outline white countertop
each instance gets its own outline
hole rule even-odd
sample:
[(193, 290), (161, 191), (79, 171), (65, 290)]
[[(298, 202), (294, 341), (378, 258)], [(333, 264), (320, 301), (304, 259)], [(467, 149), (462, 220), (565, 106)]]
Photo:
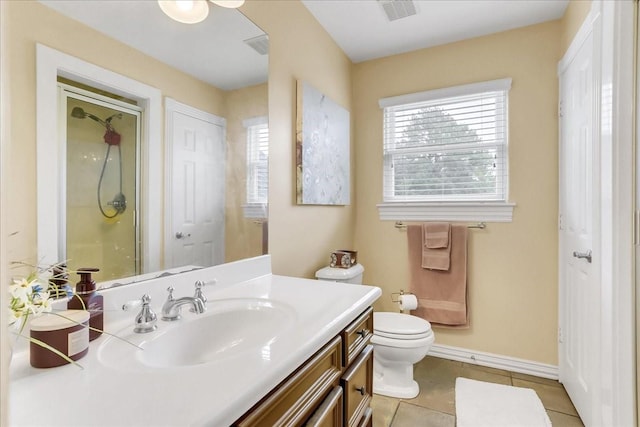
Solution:
[(169, 285), (176, 287), (175, 296), (193, 295), (193, 280), (217, 280), (216, 284), (205, 286), (209, 312), (226, 299), (248, 298), (272, 301), (286, 308), (291, 323), (271, 341), (258, 350), (246, 351), (210, 363), (168, 368), (142, 367), (123, 359), (121, 364), (112, 358), (105, 361), (101, 346), (114, 338), (104, 335), (90, 343), (89, 355), (79, 360), (84, 369), (71, 365), (49, 369), (36, 369), (29, 366), (28, 352), (15, 352), (11, 366), (9, 424), (17, 426), (43, 425), (86, 426), (144, 426), (230, 425), (353, 320), (379, 297), (381, 292), (377, 287), (345, 284), (272, 275), (270, 271), (270, 257), (265, 256), (257, 258), (153, 280), (104, 291), (105, 303), (105, 330), (139, 343), (151, 336), (179, 327), (181, 322), (194, 321), (196, 315), (183, 308), (184, 319), (177, 322), (158, 321), (158, 330), (149, 334), (132, 334), (133, 320), (138, 310), (123, 312), (119, 309), (123, 302), (138, 298), (144, 293), (151, 293), (153, 309), (158, 313), (166, 295), (165, 288)]

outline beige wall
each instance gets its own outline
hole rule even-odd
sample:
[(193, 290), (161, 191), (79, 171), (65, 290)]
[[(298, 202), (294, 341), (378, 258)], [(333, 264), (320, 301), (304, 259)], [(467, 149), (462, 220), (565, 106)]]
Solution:
[[(295, 200), (295, 155), (296, 79), (306, 80), (319, 90), (351, 112), (353, 133), (354, 108), (351, 96), (351, 62), (300, 2), (287, 0), (249, 1), (240, 9), (268, 34), (270, 39), (269, 88), (270, 163), (269, 168), (269, 251), (272, 255), (273, 273), (303, 277), (312, 277), (318, 268), (328, 265), (330, 252), (335, 249), (353, 247), (353, 238), (355, 205), (358, 201), (352, 187), (351, 206), (297, 206)], [(352, 183), (355, 176), (354, 171), (356, 153), (352, 144)]]
[(577, 32), (587, 16), (591, 8), (592, 0), (571, 0), (561, 21), (560, 51), (562, 54), (566, 51)]
[(489, 223), (485, 230), (470, 230), (468, 273), (471, 326), (468, 330), (435, 330), (437, 343), (553, 364), (557, 364), (557, 203), (558, 193), (557, 160), (558, 144), (556, 67), (559, 57), (560, 22), (555, 21), (520, 29), (358, 64), (354, 68), (354, 95), (355, 105), (358, 208), (356, 226), (356, 246), (365, 269), (365, 282), (380, 286), (384, 292), (377, 305), (377, 309), (398, 310), (391, 302), (391, 293), (408, 288), (406, 232), (398, 231), (392, 221), (380, 222), (376, 205), (382, 201), (382, 112), (378, 106), (378, 98), (508, 77), (513, 79), (509, 100), (509, 133), (510, 201), (517, 203), (512, 223)]
[(227, 121), (227, 155), (226, 174), (227, 186), (225, 209), (225, 230), (226, 234), (225, 245), (225, 261), (229, 262), (262, 254), (262, 225), (251, 218), (245, 218), (242, 207), (246, 202), (246, 142), (247, 132), (243, 125), (244, 120), (268, 115), (268, 84), (262, 84), (227, 92), (225, 96), (225, 117)]

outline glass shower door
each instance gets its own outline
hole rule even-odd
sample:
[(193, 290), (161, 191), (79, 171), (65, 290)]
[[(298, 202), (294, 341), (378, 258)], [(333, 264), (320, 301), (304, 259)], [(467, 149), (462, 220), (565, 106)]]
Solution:
[(65, 225), (66, 233), (65, 251), (68, 268), (73, 271), (86, 267), (97, 267), (101, 271), (94, 276), (96, 281), (110, 280), (140, 274), (140, 241), (136, 218), (138, 207), (138, 177), (140, 122), (140, 111), (109, 100), (94, 98), (63, 90), (66, 115), (66, 193), (65, 197), (66, 215)]

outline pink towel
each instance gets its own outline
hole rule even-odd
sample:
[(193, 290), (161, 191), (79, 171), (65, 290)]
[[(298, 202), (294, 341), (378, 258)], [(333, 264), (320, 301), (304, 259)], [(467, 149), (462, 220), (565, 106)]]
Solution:
[(449, 244), (451, 232), (451, 223), (434, 222), (422, 223), (424, 244), (426, 248), (436, 249), (449, 247)]
[(423, 223), (422, 228), (422, 239), (423, 243), (422, 254), (422, 267), (428, 269), (448, 271), (450, 267), (451, 237), (451, 225), (448, 223), (435, 222), (433, 223)]
[(427, 320), (436, 326), (446, 326), (460, 328), (469, 328), (469, 313), (467, 301), (468, 292), (467, 279), (467, 236), (468, 230), (466, 225), (452, 225), (450, 242), (451, 250), (450, 270), (445, 271), (426, 269), (422, 268), (423, 233), (421, 225), (410, 225), (407, 229), (409, 263), (410, 273), (410, 292), (416, 295), (418, 302), (418, 308), (411, 313)]

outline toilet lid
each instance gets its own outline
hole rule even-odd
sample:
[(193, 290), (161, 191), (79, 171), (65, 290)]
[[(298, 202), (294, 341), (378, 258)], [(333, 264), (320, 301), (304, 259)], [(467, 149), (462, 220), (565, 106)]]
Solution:
[(429, 322), (421, 318), (403, 313), (383, 312), (374, 312), (374, 334), (391, 338), (410, 339), (418, 339), (431, 335), (431, 326)]

